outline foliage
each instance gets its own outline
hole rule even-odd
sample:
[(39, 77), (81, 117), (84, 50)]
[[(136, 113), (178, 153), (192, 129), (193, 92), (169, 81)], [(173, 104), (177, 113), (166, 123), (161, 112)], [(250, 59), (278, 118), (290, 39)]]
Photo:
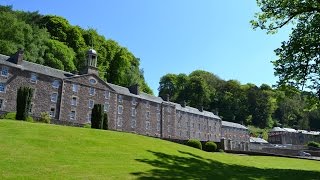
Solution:
[[(34, 123), (26, 123), (18, 121), (6, 120), (0, 120), (0, 139), (1, 143), (0, 154), (0, 170), (6, 173), (0, 173), (0, 179), (25, 179), (31, 177), (35, 179), (73, 179), (76, 177), (79, 179), (101, 179), (105, 178), (110, 179), (230, 179), (254, 179), (258, 180), (263, 179), (281, 180), (282, 179), (319, 179), (320, 171), (319, 162), (293, 158), (274, 157), (266, 156), (239, 156), (226, 153), (209, 153), (176, 143), (172, 143), (160, 139), (137, 135), (132, 133), (127, 133), (111, 131), (98, 131), (93, 129), (77, 128), (64, 126)], [(74, 162), (75, 158), (77, 163), (75, 168)]]
[(33, 95), (33, 89), (32, 89), (29, 87), (20, 87), (18, 90), (17, 94), (16, 107), (17, 112), (16, 113), (16, 119), (19, 120), (24, 120), (24, 122), (27, 118), (28, 117), (31, 106), (31, 102)]
[(205, 143), (204, 150), (210, 152), (215, 152), (217, 149), (217, 144), (214, 142), (209, 141)]
[(106, 113), (104, 113), (104, 105), (99, 104), (95, 104), (92, 110), (91, 117), (91, 128), (100, 129), (108, 129), (108, 118)]
[(40, 115), (39, 122), (46, 123), (50, 124), (51, 119), (49, 114), (47, 112), (44, 112), (40, 113)]
[(314, 142), (315, 141), (312, 141), (308, 142), (307, 146), (308, 144), (308, 147), (320, 148), (320, 143)]
[(16, 112), (7, 112), (9, 113), (5, 113), (2, 119), (5, 119), (16, 120)]
[(319, 45), (320, 30), (318, 27), (320, 20), (320, 2), (315, 0), (304, 1), (300, 0), (283, 1), (279, 0), (257, 0), (257, 3), (261, 11), (255, 14), (255, 20), (251, 21), (254, 29), (258, 28), (265, 30), (269, 33), (273, 33), (289, 24), (292, 28), (292, 31), (290, 35), (289, 40), (282, 42), (282, 46), (275, 50), (275, 52), (279, 59), (273, 61), (275, 68), (275, 73), (279, 78), (279, 85), (292, 85), (296, 87), (301, 87), (302, 89), (306, 86), (315, 92), (320, 96), (320, 85), (319, 66), (320, 58), (318, 49)]
[(32, 116), (28, 116), (26, 119), (27, 122), (34, 122), (34, 118), (33, 120)]
[(93, 47), (98, 53), (98, 60), (97, 64), (99, 72), (99, 76), (103, 79), (115, 84), (128, 87), (134, 84), (140, 84), (141, 91), (152, 94), (152, 91), (145, 81), (142, 69), (139, 68), (140, 64), (140, 59), (136, 57), (126, 48), (119, 45), (116, 41), (108, 39), (101, 35), (94, 29), (82, 29), (81, 27), (71, 25), (68, 20), (62, 17), (53, 15), (42, 15), (37, 12), (32, 12), (14, 11), (11, 6), (0, 6), (0, 54), (12, 55), (20, 48), (24, 49), (25, 54), (24, 58), (29, 61), (49, 66), (55, 68), (75, 73), (80, 72), (84, 69), (86, 58), (86, 53), (88, 49)]
[(248, 125), (249, 133), (250, 131), (250, 136), (254, 137), (258, 137), (263, 139), (268, 140), (268, 133), (270, 129), (267, 128), (263, 129), (256, 127), (250, 125), (249, 127)]
[(91, 128), (91, 124), (85, 124), (84, 123), (83, 128)]
[(192, 147), (199, 149), (202, 149), (202, 145), (200, 141), (195, 139), (191, 139), (187, 141), (186, 145)]

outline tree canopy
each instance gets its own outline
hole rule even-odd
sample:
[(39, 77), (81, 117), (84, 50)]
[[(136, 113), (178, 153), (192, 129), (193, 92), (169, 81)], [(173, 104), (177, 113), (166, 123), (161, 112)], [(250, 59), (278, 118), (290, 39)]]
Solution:
[(283, 42), (279, 48), (274, 51), (278, 57), (273, 63), (275, 67), (275, 73), (279, 78), (279, 85), (284, 85), (282, 84), (291, 85), (300, 88), (306, 87), (320, 96), (320, 65), (319, 67), (320, 59), (319, 52), (320, 42), (320, 30), (319, 26), (320, 20), (320, 1), (316, 0), (257, 0), (257, 4), (260, 8), (260, 12), (256, 13), (255, 19), (251, 21), (254, 29), (259, 28), (268, 32), (266, 33), (273, 33), (289, 24), (292, 28), (292, 31), (288, 40)]
[(80, 72), (84, 68), (86, 57), (86, 53), (90, 48), (94, 48), (98, 53), (98, 63), (99, 76), (106, 81), (119, 85), (128, 87), (134, 84), (139, 84), (140, 90), (147, 93), (152, 94), (152, 91), (145, 81), (143, 71), (140, 67), (140, 59), (134, 56), (127, 48), (123, 47), (113, 40), (107, 39), (101, 35), (94, 29), (84, 29), (78, 26), (71, 25), (68, 20), (62, 17), (53, 15), (42, 15), (37, 12), (14, 11), (11, 6), (0, 6), (0, 54), (12, 55), (20, 48), (25, 49), (25, 59), (32, 62), (75, 73)]

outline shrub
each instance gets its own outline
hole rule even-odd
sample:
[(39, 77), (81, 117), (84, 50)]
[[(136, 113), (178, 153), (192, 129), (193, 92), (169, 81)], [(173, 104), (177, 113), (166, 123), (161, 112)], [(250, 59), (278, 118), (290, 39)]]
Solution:
[(30, 116), (29, 115), (26, 119), (27, 122), (34, 122), (34, 119)]
[(193, 147), (198, 149), (202, 149), (202, 145), (200, 141), (199, 140), (192, 139), (188, 140), (189, 141), (185, 144), (188, 146)]
[(102, 122), (103, 126), (103, 129), (107, 130), (108, 128), (108, 117), (107, 113), (104, 113), (103, 120), (103, 124)]
[(204, 146), (205, 151), (210, 152), (215, 152), (217, 149), (217, 144), (215, 142), (209, 141), (205, 143), (205, 148)]
[(222, 149), (218, 149), (218, 152), (224, 153), (224, 150)]
[(307, 143), (308, 147), (311, 147), (320, 148), (320, 144), (316, 142), (312, 141), (310, 141), (309, 143), (308, 141), (308, 145)]
[(84, 123), (83, 128), (91, 128), (91, 124), (85, 124)]
[(7, 119), (14, 120), (16, 119), (16, 113), (14, 112), (9, 112), (5, 114), (4, 113), (3, 119)]
[(40, 112), (40, 117), (39, 122), (46, 123), (50, 124), (51, 119), (48, 113), (46, 112), (42, 112), (41, 114)]
[(31, 102), (33, 94), (33, 89), (32, 89), (29, 87), (20, 87), (18, 90), (17, 94), (16, 107), (17, 112), (16, 113), (16, 118), (14, 119), (21, 120), (26, 120), (28, 116), (30, 108), (31, 108)]
[(92, 110), (91, 117), (91, 128), (100, 129), (102, 129), (104, 116), (104, 112), (103, 109), (104, 109), (103, 105), (99, 104), (94, 104), (94, 106)]

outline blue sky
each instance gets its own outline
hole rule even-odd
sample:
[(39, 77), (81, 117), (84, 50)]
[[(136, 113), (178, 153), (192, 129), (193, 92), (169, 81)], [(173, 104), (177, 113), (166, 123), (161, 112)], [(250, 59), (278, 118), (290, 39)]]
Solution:
[(254, 13), (259, 10), (255, 0), (247, 0), (243, 1), (235, 0), (142, 0), (93, 0), (89, 1), (63, 0), (48, 1), (38, 0), (27, 1), (19, 0), (0, 0), (0, 5), (12, 5), (16, 10), (38, 11), (42, 14), (52, 14), (65, 17), (73, 25), (78, 25), (84, 28), (93, 28), (106, 37), (115, 40), (135, 54), (135, 56), (141, 59), (141, 66), (144, 70), (146, 80), (156, 94), (160, 77), (168, 73), (184, 73), (188, 74), (193, 71), (199, 69), (211, 72), (226, 80), (235, 79), (243, 83), (253, 83), (259, 85), (265, 83), (270, 85), (275, 84), (277, 79), (274, 75), (273, 65), (269, 61), (277, 59), (273, 50), (280, 46), (281, 42), (288, 39), (289, 28), (280, 31), (275, 35), (267, 35), (264, 31), (252, 29), (249, 21), (254, 18)]

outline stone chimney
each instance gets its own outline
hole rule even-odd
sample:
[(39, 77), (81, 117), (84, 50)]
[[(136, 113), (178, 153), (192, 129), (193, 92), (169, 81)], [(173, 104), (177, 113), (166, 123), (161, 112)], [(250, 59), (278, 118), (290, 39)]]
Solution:
[(204, 107), (202, 106), (200, 106), (199, 111), (203, 112), (204, 111)]
[(186, 107), (186, 101), (184, 100), (181, 105), (183, 106), (181, 107)]
[(22, 63), (24, 54), (24, 50), (23, 49), (19, 49), (15, 54), (8, 59), (8, 61), (13, 63), (19, 65)]
[(139, 86), (140, 85), (136, 84), (134, 85), (133, 85), (128, 88), (130, 92), (131, 93), (137, 95), (139, 95)]

